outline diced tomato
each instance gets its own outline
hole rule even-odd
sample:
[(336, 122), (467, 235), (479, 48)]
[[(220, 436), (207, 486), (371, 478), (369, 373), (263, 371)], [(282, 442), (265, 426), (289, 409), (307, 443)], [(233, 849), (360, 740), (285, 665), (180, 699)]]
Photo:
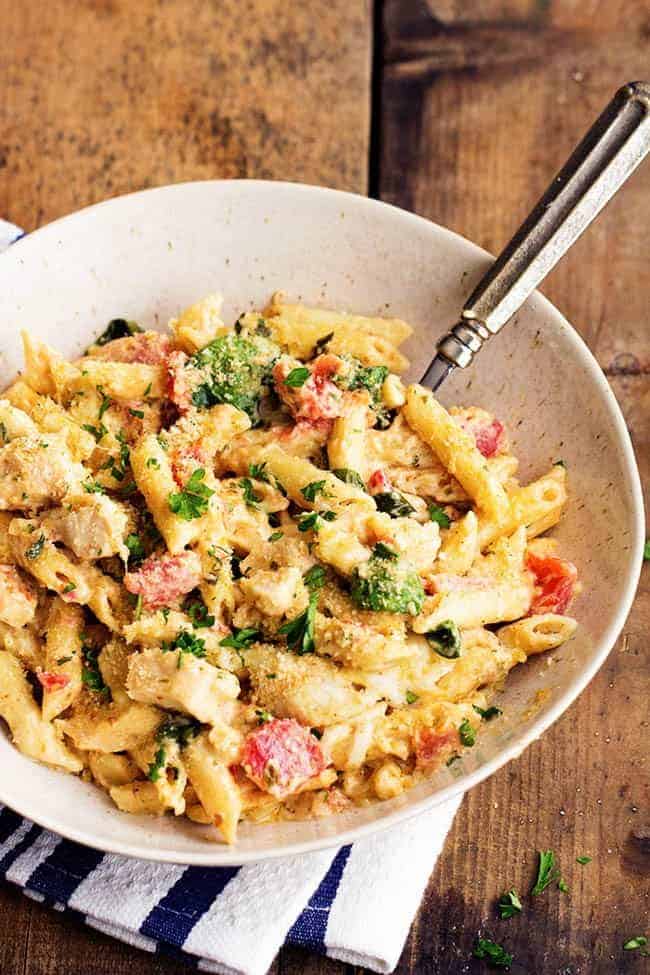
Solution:
[(242, 765), (249, 778), (260, 788), (278, 798), (282, 798), (291, 794), (302, 784), (325, 769), (327, 764), (317, 739), (308, 730), (293, 719), (273, 719), (248, 735), (243, 747)]
[(473, 435), (477, 448), (485, 458), (489, 458), (494, 456), (505, 448), (506, 435), (504, 425), (484, 410), (472, 407), (458, 410), (453, 413), (456, 420), (465, 430)]
[(421, 729), (416, 738), (416, 758), (418, 767), (428, 766), (439, 760), (446, 749), (459, 743), (459, 734), (454, 728), (446, 731), (438, 731), (434, 729)]
[(201, 443), (197, 443), (182, 448), (174, 452), (171, 457), (171, 467), (173, 476), (176, 482), (180, 486), (184, 486), (191, 475), (197, 468), (206, 466), (208, 459), (206, 456)]
[(370, 476), (368, 483), (368, 489), (371, 495), (387, 492), (391, 490), (392, 486), (388, 478), (381, 469), (376, 469)]
[(168, 393), (169, 397), (181, 413), (187, 412), (192, 407), (192, 391), (185, 367), (189, 357), (181, 351), (175, 351), (169, 354), (167, 361), (168, 375)]
[(161, 556), (151, 556), (143, 562), (137, 570), (124, 574), (124, 584), (128, 591), (136, 595), (141, 595), (145, 606), (151, 610), (171, 605), (198, 585), (202, 578), (200, 558), (195, 552), (185, 551), (177, 555), (165, 554)]
[(45, 671), (37, 671), (36, 675), (38, 680), (46, 691), (54, 691), (67, 686), (70, 681), (70, 676), (63, 674), (57, 674)]
[(152, 365), (165, 365), (171, 350), (169, 336), (152, 331), (148, 331), (114, 340), (108, 343), (96, 352), (96, 357), (124, 363), (140, 363)]
[(315, 421), (333, 419), (341, 415), (343, 398), (341, 390), (331, 379), (339, 371), (340, 359), (332, 355), (321, 355), (309, 367), (311, 376), (299, 387), (288, 387), (284, 381), (292, 370), (290, 362), (285, 359), (280, 360), (273, 369), (273, 376), (278, 394), (288, 407), (297, 420)]
[(553, 556), (540, 557), (528, 552), (526, 559), (527, 568), (534, 574), (536, 590), (530, 609), (529, 614), (557, 613), (561, 614), (565, 612), (574, 594), (578, 576), (577, 567), (569, 561)]

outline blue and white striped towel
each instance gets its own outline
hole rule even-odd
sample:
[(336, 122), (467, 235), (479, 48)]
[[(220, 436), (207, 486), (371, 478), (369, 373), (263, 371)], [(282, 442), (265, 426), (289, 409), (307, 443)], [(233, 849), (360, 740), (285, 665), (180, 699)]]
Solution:
[[(345, 962), (386, 973), (396, 967), (414, 915), (461, 800), (456, 798), (421, 816), (343, 848), (231, 868), (186, 867), (142, 861), (102, 853), (60, 838), (0, 806), (0, 877), (20, 886), (25, 893), (59, 910), (72, 911), (98, 930), (149, 952), (179, 952), (202, 971), (239, 975), (264, 975), (283, 943), (300, 945)], [(23, 234), (19, 228), (0, 220), (0, 251)]]

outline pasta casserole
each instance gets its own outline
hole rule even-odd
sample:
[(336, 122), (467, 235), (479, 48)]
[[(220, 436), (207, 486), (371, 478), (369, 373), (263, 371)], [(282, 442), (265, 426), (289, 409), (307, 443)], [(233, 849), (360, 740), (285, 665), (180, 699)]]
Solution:
[(398, 378), (408, 364), (399, 348), (412, 330), (400, 319), (364, 317), (289, 303), (277, 293), (262, 312), (245, 312), (232, 327), (221, 321), (221, 298), (210, 295), (171, 321), (169, 334), (141, 330), (135, 323), (116, 318), (80, 359), (70, 361), (25, 333), (25, 368), (0, 401), (0, 710), (16, 746), (28, 757), (96, 782), (123, 812), (157, 815), (169, 812), (217, 827), (213, 835), (232, 844), (239, 821), (321, 816), (397, 795), (475, 743), (481, 725), (502, 713), (489, 699), (514, 666), (571, 638), (577, 623), (565, 613), (578, 587), (576, 569), (543, 534), (558, 522), (567, 500), (566, 469), (560, 460), (540, 479), (521, 486), (503, 423), (478, 406), (444, 408), (427, 389)]

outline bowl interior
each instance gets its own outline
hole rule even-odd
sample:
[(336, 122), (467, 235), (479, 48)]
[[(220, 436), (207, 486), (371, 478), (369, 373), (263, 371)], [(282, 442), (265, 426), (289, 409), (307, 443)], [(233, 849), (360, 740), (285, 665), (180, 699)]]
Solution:
[[(177, 185), (118, 198), (60, 220), (21, 240), (0, 258), (0, 380), (4, 386), (22, 365), (19, 330), (25, 328), (70, 356), (79, 353), (113, 316), (134, 319), (149, 327), (164, 327), (169, 317), (210, 291), (223, 292), (227, 321), (250, 307), (263, 305), (274, 290), (282, 289), (293, 299), (343, 309), (403, 317), (417, 328), (410, 345), (411, 377), (418, 379), (428, 363), (435, 339), (454, 322), (465, 298), (491, 259), (483, 251), (462, 238), (413, 215), (364, 198), (312, 187), (249, 181), (227, 181)], [(121, 814), (92, 786), (24, 760), (0, 732), (0, 799), (21, 813), (70, 838), (116, 852), (187, 863), (237, 863), (332, 845), (400, 820), (478, 782), (526, 746), (569, 705), (599, 666), (623, 623), (632, 598), (640, 565), (642, 514), (638, 477), (627, 432), (612, 394), (588, 350), (554, 307), (536, 294), (501, 335), (488, 344), (473, 367), (450, 378), (440, 396), (445, 403), (474, 404), (490, 409), (506, 422), (520, 460), (523, 480), (539, 475), (560, 457), (568, 467), (572, 504), (556, 533), (564, 552), (578, 565), (585, 588), (573, 609), (581, 624), (576, 636), (565, 648), (515, 669), (499, 699), (505, 717), (484, 727), (477, 746), (451, 767), (397, 799), (320, 821), (253, 826), (244, 824), (235, 850), (210, 842), (207, 831), (185, 820), (137, 818)]]

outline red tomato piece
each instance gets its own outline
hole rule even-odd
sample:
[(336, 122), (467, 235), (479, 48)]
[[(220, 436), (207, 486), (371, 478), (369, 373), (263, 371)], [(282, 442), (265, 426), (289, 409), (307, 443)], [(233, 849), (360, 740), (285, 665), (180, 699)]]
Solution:
[(197, 468), (201, 467), (205, 468), (209, 460), (204, 451), (201, 443), (196, 443), (190, 446), (181, 448), (174, 453), (171, 458), (171, 467), (173, 476), (176, 482), (179, 486), (183, 487)]
[(136, 595), (141, 595), (145, 606), (150, 609), (155, 609), (172, 604), (196, 587), (202, 579), (200, 557), (193, 551), (185, 551), (177, 555), (165, 554), (161, 556), (151, 556), (142, 563), (136, 571), (125, 573), (124, 584), (128, 591)]
[(113, 340), (97, 351), (96, 357), (124, 363), (140, 363), (152, 365), (162, 365), (166, 364), (170, 351), (170, 340), (168, 336), (153, 331), (149, 331)]
[(282, 360), (273, 368), (273, 376), (278, 394), (289, 408), (296, 419), (312, 422), (333, 419), (341, 415), (343, 397), (340, 389), (331, 379), (338, 372), (340, 365), (339, 357), (332, 355), (321, 355), (309, 367), (310, 375), (301, 387), (287, 387), (284, 381), (292, 370), (289, 362)]
[(37, 671), (36, 675), (43, 688), (47, 691), (54, 691), (65, 687), (70, 681), (70, 677), (64, 674), (59, 674), (43, 671)]
[(536, 590), (530, 609), (529, 614), (557, 613), (561, 614), (565, 612), (574, 594), (578, 576), (577, 567), (569, 561), (553, 556), (540, 557), (528, 552), (526, 559), (527, 568), (534, 574)]
[(491, 457), (498, 453), (503, 442), (505, 433), (503, 424), (499, 420), (495, 419), (487, 426), (481, 427), (474, 431), (476, 446), (483, 456), (487, 458)]
[(186, 412), (192, 407), (192, 391), (185, 366), (188, 360), (188, 356), (179, 350), (170, 353), (167, 360), (168, 376), (168, 396), (182, 414)]
[(242, 765), (249, 778), (261, 789), (279, 798), (288, 796), (309, 779), (323, 771), (328, 766), (318, 742), (309, 730), (293, 719), (273, 719), (248, 735), (243, 747)]
[(388, 478), (381, 469), (376, 469), (370, 476), (367, 486), (370, 494), (375, 494), (387, 492), (391, 490), (392, 486)]
[(438, 731), (434, 729), (422, 729), (418, 734), (416, 740), (416, 758), (418, 767), (431, 765), (441, 758), (443, 753), (449, 746), (459, 744), (458, 732), (453, 728), (446, 731)]

